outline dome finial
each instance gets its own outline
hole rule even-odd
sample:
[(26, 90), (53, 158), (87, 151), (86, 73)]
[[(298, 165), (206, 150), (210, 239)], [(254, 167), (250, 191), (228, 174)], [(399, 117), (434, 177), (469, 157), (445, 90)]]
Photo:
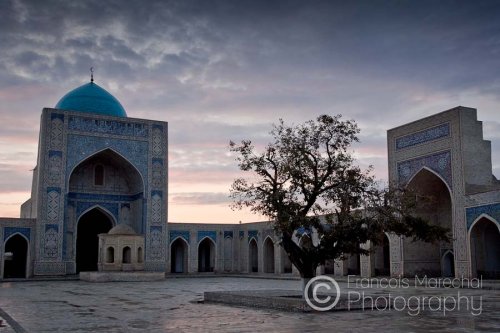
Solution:
[(93, 67), (90, 67), (91, 79), (92, 84), (94, 82), (93, 73)]

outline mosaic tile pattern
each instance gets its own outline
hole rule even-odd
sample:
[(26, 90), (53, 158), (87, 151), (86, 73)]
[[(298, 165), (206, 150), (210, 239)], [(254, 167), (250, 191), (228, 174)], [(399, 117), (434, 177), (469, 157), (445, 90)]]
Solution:
[(397, 163), (398, 178), (400, 184), (405, 184), (419, 171), (424, 167), (426, 167), (434, 171), (442, 177), (447, 183), (450, 188), (452, 188), (451, 154), (450, 150), (438, 153), (405, 161)]
[(4, 241), (8, 239), (11, 235), (18, 233), (23, 235), (29, 240), (30, 240), (31, 232), (31, 228), (19, 227), (4, 227)]
[(249, 241), (253, 238), (255, 238), (258, 242), (258, 231), (256, 230), (249, 230), (248, 233), (248, 241)]
[(396, 149), (401, 149), (413, 146), (445, 137), (448, 137), (450, 134), (450, 128), (449, 123), (445, 123), (428, 129), (411, 134), (396, 139)]
[(199, 230), (197, 234), (197, 242), (199, 243), (203, 238), (208, 237), (214, 241), (215, 244), (216, 242), (217, 236), (217, 232), (215, 231), (213, 231)]
[(497, 221), (497, 224), (500, 220), (500, 203), (495, 203), (497, 204), (492, 204), (474, 207), (466, 208), (467, 231), (468, 229), (469, 231), (473, 223), (480, 215), (484, 214), (488, 215)]
[(171, 230), (169, 234), (170, 239), (170, 243), (172, 243), (176, 238), (180, 237), (183, 238), (189, 245), (190, 239), (190, 232), (186, 230)]

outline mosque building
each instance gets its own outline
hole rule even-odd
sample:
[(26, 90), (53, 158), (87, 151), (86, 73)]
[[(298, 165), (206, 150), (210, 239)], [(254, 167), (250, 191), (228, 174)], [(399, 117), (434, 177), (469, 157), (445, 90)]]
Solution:
[[(281, 247), (268, 222), (237, 224), (197, 224), (168, 222), (168, 122), (130, 118), (118, 100), (92, 80), (69, 92), (52, 108), (43, 108), (41, 117), (37, 164), (33, 171), (31, 198), (22, 204), (20, 218), (0, 218), (0, 279), (74, 275), (81, 272), (104, 270), (159, 272), (168, 274), (205, 272), (259, 274), (296, 274), (296, 270)], [(364, 276), (429, 274), (435, 276), (467, 276), (500, 277), (500, 183), (492, 174), (490, 142), (483, 140), (482, 123), (477, 120), (476, 109), (457, 107), (388, 131), (389, 181), (412, 187), (417, 191), (437, 198), (435, 206), (421, 214), (437, 224), (449, 227), (453, 232), (453, 242), (433, 245), (412, 242), (390, 234), (369, 256), (352, 256), (344, 260), (328, 262), (318, 269), (318, 273), (341, 275), (351, 274)], [(315, 235), (298, 229), (295, 235), (296, 242), (317, 241)]]

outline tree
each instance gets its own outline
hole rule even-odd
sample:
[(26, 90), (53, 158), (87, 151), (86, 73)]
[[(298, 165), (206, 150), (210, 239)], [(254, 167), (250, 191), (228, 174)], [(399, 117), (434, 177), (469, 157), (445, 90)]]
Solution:
[[(341, 115), (334, 116), (322, 115), (316, 119), (294, 126), (288, 126), (281, 119), (270, 133), (273, 139), (259, 154), (250, 140), (245, 140), (238, 144), (230, 141), (230, 151), (234, 153), (240, 169), (253, 175), (252, 179), (237, 178), (231, 186), (232, 207), (238, 209), (248, 207), (251, 211), (269, 217), (275, 231), (281, 238), (281, 244), (303, 279), (309, 279), (315, 276), (316, 268), (327, 260), (341, 258), (348, 254), (368, 254), (368, 250), (359, 246), (370, 240), (374, 245), (381, 243), (383, 232), (391, 232), (418, 240), (430, 242), (448, 239), (447, 230), (439, 226), (431, 225), (414, 214), (419, 204), (427, 199), (401, 188), (380, 188), (371, 174), (372, 168), (365, 170), (356, 165), (350, 149), (353, 142), (358, 142), (359, 128), (354, 121), (341, 119)], [(309, 243), (302, 247), (293, 241), (294, 232), (301, 228), (316, 232), (320, 241), (316, 244)]]

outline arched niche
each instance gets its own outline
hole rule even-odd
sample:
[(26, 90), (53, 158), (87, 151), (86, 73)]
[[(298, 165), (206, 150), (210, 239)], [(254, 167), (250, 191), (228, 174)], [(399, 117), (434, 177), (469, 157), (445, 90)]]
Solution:
[(257, 242), (255, 238), (252, 238), (249, 243), (249, 268), (249, 272), (253, 272), (255, 273), (259, 271), (258, 258), (258, 247)]
[(481, 277), (484, 279), (500, 279), (500, 234), (498, 224), (488, 217), (483, 216), (474, 222), (470, 230), (469, 235), (472, 275), (475, 277)]
[(27, 269), (29, 244), (26, 238), (20, 234), (16, 233), (8, 238), (5, 243), (4, 248), (4, 263), (3, 278), (27, 278)]
[(275, 273), (275, 261), (274, 244), (270, 237), (267, 237), (265, 241), (264, 242), (263, 250), (264, 258), (264, 272), (267, 273)]
[[(452, 232), (452, 201), (449, 188), (445, 181), (437, 174), (433, 171), (424, 167), (409, 181), (406, 187), (417, 195), (417, 210), (416, 215), (428, 221), (429, 223), (447, 228)], [(448, 242), (432, 243), (427, 243), (419, 241), (415, 241), (411, 238), (404, 238), (403, 244), (404, 273), (408, 276), (442, 276), (442, 255), (445, 251), (453, 248), (452, 244)]]
[(78, 164), (72, 171), (70, 175), (68, 187), (69, 188), (68, 199), (75, 201), (91, 201), (97, 204), (116, 204), (119, 208), (116, 218), (122, 223), (131, 225), (136, 232), (140, 234), (143, 233), (143, 210), (144, 184), (142, 176), (133, 164), (112, 149), (106, 149), (92, 155)]
[(181, 237), (176, 238), (171, 244), (171, 273), (188, 273), (188, 253), (189, 253), (188, 249), (189, 247), (186, 241)]
[(198, 245), (198, 272), (213, 272), (215, 268), (215, 245), (212, 239), (208, 237), (203, 238)]

